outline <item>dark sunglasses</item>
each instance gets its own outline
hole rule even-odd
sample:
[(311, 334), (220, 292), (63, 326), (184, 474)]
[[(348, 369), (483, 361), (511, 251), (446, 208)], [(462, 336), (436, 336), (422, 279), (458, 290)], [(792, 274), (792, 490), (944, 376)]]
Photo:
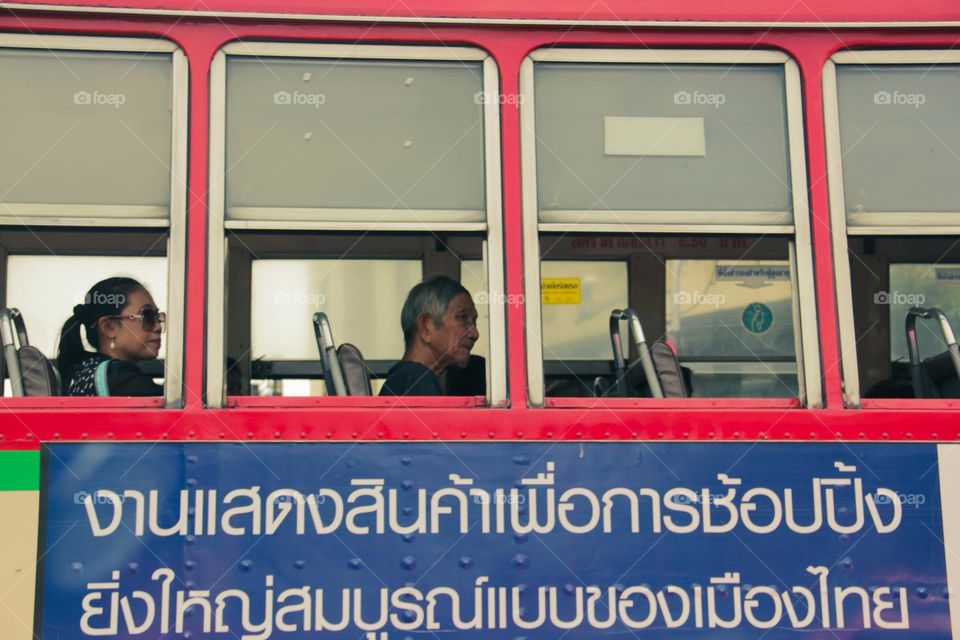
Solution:
[(127, 315), (116, 315), (108, 317), (115, 319), (121, 319), (140, 320), (142, 326), (144, 330), (149, 331), (153, 330), (158, 324), (161, 325), (161, 330), (166, 320), (166, 314), (156, 309), (150, 308), (141, 309), (141, 314)]

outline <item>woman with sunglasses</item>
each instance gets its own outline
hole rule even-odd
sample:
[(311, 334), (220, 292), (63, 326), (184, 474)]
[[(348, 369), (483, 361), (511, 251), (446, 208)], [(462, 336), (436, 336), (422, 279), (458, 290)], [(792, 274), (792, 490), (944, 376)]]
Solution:
[[(136, 362), (156, 359), (159, 355), (165, 314), (158, 311), (151, 295), (142, 284), (132, 278), (112, 277), (95, 284), (87, 294), (84, 303), (75, 306), (72, 315), (62, 327), (58, 352), (57, 365), (61, 378), (61, 387), (67, 396), (161, 396), (164, 388), (157, 384), (137, 366)], [(81, 328), (85, 333), (87, 342), (97, 351), (92, 353), (85, 348)]]

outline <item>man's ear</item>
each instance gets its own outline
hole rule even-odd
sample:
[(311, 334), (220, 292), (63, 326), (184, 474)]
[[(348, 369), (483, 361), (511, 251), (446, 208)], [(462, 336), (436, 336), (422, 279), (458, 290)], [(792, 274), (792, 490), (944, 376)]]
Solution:
[(432, 318), (427, 313), (422, 313), (418, 315), (417, 322), (417, 334), (423, 342), (429, 344), (431, 341), (431, 334)]

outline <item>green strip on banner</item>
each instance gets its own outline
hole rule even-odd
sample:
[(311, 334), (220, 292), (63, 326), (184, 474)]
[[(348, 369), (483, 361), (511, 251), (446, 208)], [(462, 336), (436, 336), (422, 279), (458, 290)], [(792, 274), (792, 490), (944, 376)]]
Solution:
[(0, 491), (16, 491), (39, 490), (40, 468), (40, 451), (0, 451)]

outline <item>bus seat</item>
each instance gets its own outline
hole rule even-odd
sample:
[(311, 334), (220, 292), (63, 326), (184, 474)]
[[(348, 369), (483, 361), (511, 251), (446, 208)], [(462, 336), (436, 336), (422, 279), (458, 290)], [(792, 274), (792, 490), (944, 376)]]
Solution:
[(3, 363), (9, 376), (14, 397), (37, 397), (59, 395), (60, 383), (57, 372), (45, 355), (37, 348), (30, 345), (23, 317), (16, 308), (2, 308), (0, 312), (0, 333), (3, 349)]
[(333, 396), (344, 396), (349, 395), (333, 337), (331, 327), (327, 315), (322, 312), (316, 312), (313, 317), (313, 323), (314, 331), (323, 371), (324, 381), (326, 386), (327, 394)]
[(372, 396), (371, 379), (372, 375), (359, 349), (352, 344), (344, 343), (337, 348), (336, 355), (342, 370), (342, 375), (347, 391), (346, 395), (353, 396)]
[[(622, 310), (616, 309), (611, 312), (609, 326), (617, 385), (622, 396), (645, 395), (644, 387), (651, 397), (678, 398), (686, 398), (690, 396), (683, 369), (680, 365), (674, 349), (662, 340), (657, 340), (647, 346), (638, 314), (628, 307)], [(619, 324), (621, 320), (627, 321), (628, 333), (632, 337), (639, 357), (636, 362), (625, 363), (621, 348), (622, 341)]]
[(657, 340), (649, 348), (660, 383), (664, 398), (686, 398), (690, 396), (686, 383), (683, 369), (680, 365), (676, 354), (672, 347), (664, 341)]

